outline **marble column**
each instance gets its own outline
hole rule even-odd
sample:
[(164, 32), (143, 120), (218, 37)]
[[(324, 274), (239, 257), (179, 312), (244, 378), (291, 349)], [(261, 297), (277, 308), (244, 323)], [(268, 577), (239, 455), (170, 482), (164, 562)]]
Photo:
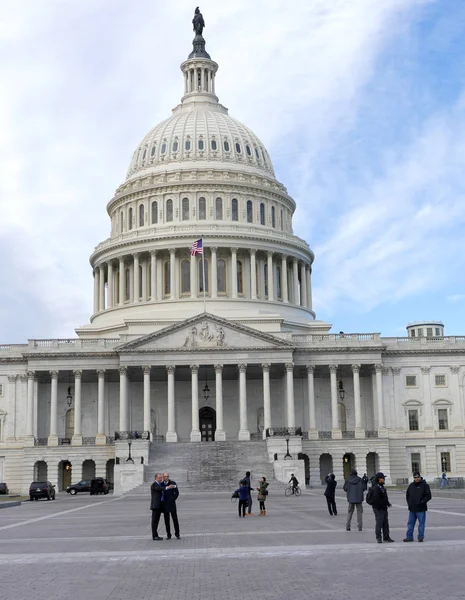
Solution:
[(51, 379), (51, 396), (50, 419), (50, 432), (48, 440), (48, 446), (58, 446), (57, 414), (58, 404), (58, 371), (50, 371)]
[(210, 247), (211, 255), (211, 298), (217, 298), (217, 247)]
[(281, 265), (281, 280), (282, 300), (285, 304), (289, 302), (288, 293), (288, 289), (287, 266), (287, 256), (282, 254)]
[(150, 265), (151, 274), (150, 285), (150, 297), (151, 301), (155, 301), (156, 299), (157, 275), (156, 271), (157, 271), (156, 267), (157, 261), (157, 255), (156, 251), (151, 251), (150, 254), (151, 258)]
[(307, 377), (308, 391), (308, 399), (309, 421), (309, 438), (314, 439), (318, 439), (318, 432), (316, 424), (316, 409), (315, 400), (314, 377), (314, 366), (307, 366), (307, 371), (308, 379)]
[(237, 248), (231, 248), (231, 297), (234, 299), (238, 297), (237, 286)]
[(197, 288), (198, 289), (197, 266), (197, 255), (190, 255), (190, 294), (191, 298), (198, 298)]
[(201, 442), (201, 434), (199, 426), (199, 409), (198, 386), (198, 377), (199, 365), (190, 365), (191, 375), (191, 403), (192, 419), (191, 417), (192, 424), (190, 438), (191, 442)]
[(301, 290), (301, 303), (300, 301), (301, 306), (306, 307), (307, 305), (307, 298), (306, 277), (306, 267), (304, 262), (302, 262), (300, 271), (301, 281), (300, 292)]
[(358, 438), (364, 438), (365, 434), (362, 423), (361, 401), (360, 392), (360, 364), (353, 364), (352, 367), (353, 376), (354, 398), (355, 425), (355, 436)]
[(125, 284), (126, 286), (125, 277), (125, 269), (124, 258), (119, 258), (119, 295), (118, 299), (120, 307), (121, 306), (123, 306), (125, 301)]
[(96, 445), (106, 445), (105, 420), (105, 370), (101, 369), (97, 371), (98, 378), (97, 401), (97, 426)]
[(375, 364), (376, 382), (376, 393), (377, 397), (378, 417), (378, 429), (385, 429), (385, 422), (383, 400), (383, 389), (382, 374), (383, 368), (382, 364)]
[(107, 298), (107, 302), (108, 308), (112, 308), (114, 305), (114, 281), (113, 262), (110, 260), (108, 263), (108, 279)]
[(268, 301), (274, 301), (275, 296), (274, 295), (274, 274), (273, 270), (274, 266), (273, 261), (273, 252), (269, 251), (267, 255), (267, 265), (268, 287)]
[(307, 266), (306, 274), (307, 290), (307, 306), (311, 311), (312, 309), (312, 295), (311, 278), (312, 270), (310, 266)]
[(71, 441), (72, 445), (81, 446), (82, 444), (82, 430), (81, 426), (82, 412), (82, 397), (81, 392), (82, 370), (73, 370), (74, 378), (74, 433)]
[(168, 378), (168, 429), (166, 435), (166, 442), (177, 442), (178, 439), (176, 431), (175, 410), (175, 366), (171, 365), (166, 367)]
[(176, 286), (175, 265), (175, 259), (176, 259), (175, 255), (176, 249), (171, 247), (170, 252), (170, 299), (173, 300), (176, 298)]
[(292, 363), (285, 364), (286, 374), (286, 380), (287, 402), (287, 426), (290, 428), (295, 428), (295, 414), (294, 391), (294, 383), (293, 376), (294, 364)]
[(331, 412), (332, 430), (333, 438), (341, 439), (342, 435), (339, 422), (338, 405), (337, 377), (337, 371), (338, 365), (332, 365), (329, 365), (330, 377), (331, 403)]
[(156, 281), (157, 279), (156, 288), (156, 301), (162, 301), (164, 296), (164, 292), (163, 275), (164, 271), (163, 264), (163, 256), (157, 257), (156, 262)]
[(119, 428), (121, 432), (127, 432), (129, 429), (129, 407), (128, 403), (127, 382), (127, 366), (123, 366), (119, 368), (120, 378), (120, 405), (119, 409), (120, 413), (119, 424)]
[(129, 263), (129, 302), (132, 303), (134, 302), (134, 263), (132, 262), (133, 263)]
[(144, 431), (151, 433), (151, 386), (150, 380), (151, 368), (150, 364), (143, 367), (143, 423)]
[(217, 363), (214, 368), (215, 368), (216, 394), (216, 422), (215, 441), (226, 441), (226, 435), (224, 430), (223, 415), (223, 398), (222, 379), (223, 365)]
[(257, 299), (257, 286), (256, 263), (256, 249), (250, 249), (250, 258), (251, 280), (251, 299)]
[(102, 264), (99, 268), (99, 309), (100, 311), (105, 310), (105, 268)]
[(26, 416), (26, 437), (33, 437), (33, 424), (34, 420), (33, 405), (34, 387), (35, 373), (32, 371), (27, 371), (27, 393)]
[(246, 378), (247, 364), (238, 364), (239, 376), (239, 406), (240, 428), (239, 432), (238, 439), (244, 441), (250, 440), (250, 433), (248, 429), (247, 400)]
[(271, 428), (271, 404), (270, 381), (270, 371), (271, 365), (266, 363), (262, 364), (263, 384), (263, 393), (264, 415), (264, 420), (263, 439), (266, 439), (266, 433), (269, 428)]
[(134, 282), (133, 286), (134, 292), (134, 303), (140, 303), (140, 282), (139, 259), (139, 253), (134, 253), (133, 258), (133, 268)]
[(147, 291), (148, 269), (148, 261), (147, 259), (143, 261), (142, 260), (141, 266), (142, 264), (142, 291), (141, 298), (142, 302), (146, 302), (148, 298), (147, 299), (148, 294)]
[(298, 261), (295, 257), (293, 260), (293, 289), (294, 287), (293, 296), (293, 302), (296, 306), (300, 304), (299, 291), (298, 268)]
[(93, 271), (94, 281), (94, 314), (98, 312), (99, 310), (99, 270), (95, 267)]

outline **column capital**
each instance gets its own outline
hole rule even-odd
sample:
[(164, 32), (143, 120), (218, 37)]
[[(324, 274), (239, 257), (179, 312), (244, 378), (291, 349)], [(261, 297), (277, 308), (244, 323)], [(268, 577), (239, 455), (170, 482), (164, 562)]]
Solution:
[(17, 375), (8, 375), (8, 381), (11, 383), (15, 383), (17, 378)]
[(118, 368), (120, 375), (127, 375), (128, 366), (121, 366)]
[(195, 365), (190, 365), (191, 374), (192, 373), (198, 373), (199, 369), (199, 365), (193, 364)]
[(136, 252), (132, 254), (133, 258), (134, 259), (138, 259), (140, 256), (140, 252)]
[(35, 371), (27, 371), (27, 375), (26, 373), (27, 379), (33, 379), (37, 376), (36, 375)]
[[(26, 382), (28, 380), (28, 376), (25, 374), (23, 374), (19, 376), (21, 382)], [(35, 379), (34, 377), (33, 379)]]
[(125, 261), (125, 257), (124, 256), (120, 256), (118, 260), (119, 260), (119, 263), (124, 265)]
[(166, 369), (168, 373), (169, 374), (174, 374), (175, 370), (176, 370), (176, 366), (172, 365), (168, 365), (167, 367), (166, 365)]
[(174, 256), (176, 252), (176, 248), (171, 248), (169, 249), (170, 255), (170, 256)]
[(401, 371), (401, 367), (392, 367), (391, 370), (393, 375), (400, 375)]
[(294, 368), (294, 363), (292, 362), (288, 363), (285, 363), (285, 368), (287, 372), (293, 372)]
[(232, 253), (236, 254), (238, 250), (238, 248), (236, 247), (232, 247), (231, 249), (230, 247), (231, 253)]
[(285, 261), (287, 261), (288, 255), (283, 253), (280, 255), (282, 260)]
[(315, 367), (312, 365), (308, 365), (307, 368), (307, 373), (313, 375), (315, 370)]
[(105, 376), (105, 369), (98, 369), (97, 372), (99, 378)]
[(274, 251), (268, 250), (267, 252), (267, 256), (272, 258), (274, 254)]
[(237, 367), (239, 372), (242, 373), (246, 373), (247, 369), (247, 364), (238, 364)]
[(141, 367), (143, 368), (142, 369), (144, 374), (150, 374), (151, 370), (151, 366), (149, 365), (145, 365)]
[(98, 267), (100, 271), (104, 271), (105, 267), (105, 263), (101, 263)]
[(375, 364), (374, 367), (375, 372), (378, 373), (382, 373), (383, 367), (383, 365), (381, 364)]
[(335, 374), (337, 373), (338, 365), (334, 364), (330, 364), (329, 367), (328, 367), (331, 374)]
[(360, 371), (361, 365), (359, 364), (352, 364), (351, 366), (353, 373), (359, 373)]
[(75, 379), (81, 379), (82, 375), (82, 370), (76, 369), (78, 370), (73, 370), (73, 372)]
[(152, 250), (151, 249), (150, 254), (152, 257), (156, 257), (157, 253), (157, 250)]
[(223, 369), (223, 365), (221, 364), (218, 364), (214, 365), (215, 374), (222, 373)]
[[(58, 372), (59, 371), (53, 370), (48, 372), (50, 373), (52, 379), (58, 379)], [(28, 376), (29, 378), (29, 373)]]
[(256, 255), (257, 249), (255, 248), (251, 248), (250, 250), (250, 254), (254, 256)]
[(451, 373), (456, 374), (458, 374), (460, 369), (460, 366), (454, 365), (452, 366), (450, 366)]
[(430, 372), (430, 367), (421, 367), (421, 373), (424, 375), (428, 375)]
[(270, 373), (271, 364), (267, 363), (262, 363), (261, 365), (263, 373), (264, 372)]
[(212, 253), (216, 253), (218, 249), (219, 248), (215, 246), (211, 246), (210, 249), (210, 250)]

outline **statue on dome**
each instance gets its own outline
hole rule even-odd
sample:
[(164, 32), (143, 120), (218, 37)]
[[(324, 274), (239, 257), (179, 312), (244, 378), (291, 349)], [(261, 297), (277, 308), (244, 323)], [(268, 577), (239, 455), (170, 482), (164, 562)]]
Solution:
[(192, 22), (193, 24), (193, 30), (195, 31), (196, 35), (202, 36), (203, 30), (205, 26), (205, 22), (203, 16), (200, 12), (200, 10), (198, 6), (195, 10), (195, 14)]

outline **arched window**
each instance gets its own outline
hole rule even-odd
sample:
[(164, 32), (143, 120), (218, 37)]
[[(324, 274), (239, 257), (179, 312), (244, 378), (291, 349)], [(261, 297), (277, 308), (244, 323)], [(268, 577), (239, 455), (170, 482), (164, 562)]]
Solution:
[(268, 266), (266, 262), (264, 265), (264, 293), (265, 297), (268, 297)]
[(176, 153), (177, 151), (178, 153), (179, 145), (178, 141), (176, 138), (172, 146), (172, 152)]
[(272, 227), (275, 228), (276, 226), (275, 208), (273, 205), (271, 208), (271, 215)]
[(206, 220), (206, 200), (204, 197), (200, 197), (202, 198), (199, 198), (199, 203), (198, 216), (199, 220)]
[(171, 292), (170, 277), (170, 261), (166, 261), (164, 264), (164, 294), (165, 296), (169, 296)]
[(120, 232), (122, 235), (123, 231), (123, 226), (124, 222), (123, 211), (121, 211), (120, 214)]
[(222, 220), (223, 218), (223, 203), (222, 198), (218, 198), (220, 197), (216, 198), (216, 220)]
[(198, 141), (198, 149), (201, 151), (205, 150), (204, 149), (204, 141), (201, 137)]
[(139, 227), (143, 227), (144, 225), (144, 206), (145, 205), (141, 204), (139, 206)]
[(126, 268), (125, 273), (125, 300), (128, 301), (130, 300), (130, 296), (131, 280), (130, 282), (131, 276), (130, 278), (131, 273), (129, 268)]
[(237, 261), (237, 292), (238, 294), (242, 294), (244, 293), (243, 286), (243, 266), (241, 261)]
[(182, 220), (185, 221), (189, 220), (190, 217), (189, 212), (189, 199), (187, 198), (183, 198), (182, 203)]
[(248, 223), (252, 223), (253, 221), (253, 209), (252, 202), (253, 201), (249, 200), (247, 202), (247, 221)]
[(144, 161), (146, 157), (147, 153), (147, 147), (145, 147), (143, 153), (142, 160)]
[(158, 222), (158, 205), (157, 201), (153, 201), (151, 205), (151, 220), (152, 224), (157, 224)]
[(276, 271), (276, 279), (277, 293), (277, 297), (280, 298), (281, 298), (281, 267), (279, 266), (277, 266)]
[(260, 223), (261, 225), (265, 225), (265, 207), (264, 203), (261, 203), (260, 206)]
[(219, 294), (226, 294), (226, 263), (224, 259), (218, 259), (217, 264), (217, 290)]
[(209, 279), (209, 275), (208, 268), (209, 264), (207, 260), (204, 261), (204, 267), (202, 259), (199, 259), (197, 265), (199, 276), (199, 292), (202, 293), (204, 292), (204, 284), (203, 269), (205, 269), (205, 292), (208, 293), (209, 289), (209, 284), (208, 286)]
[(250, 147), (247, 143), (246, 147), (246, 151), (248, 156), (252, 156), (252, 152)]
[(190, 139), (186, 139), (185, 144), (185, 149), (186, 151), (190, 151), (191, 149), (191, 143)]
[(166, 222), (170, 222), (173, 221), (173, 202), (170, 198), (166, 203)]
[(154, 157), (156, 150), (156, 143), (154, 143), (151, 150), (151, 157)]
[(166, 152), (166, 150), (167, 146), (166, 141), (163, 141), (161, 148), (161, 154), (165, 154)]
[(258, 151), (257, 147), (253, 148), (255, 149), (255, 154), (258, 161), (260, 160), (259, 152)]
[(226, 140), (225, 139), (223, 144), (224, 150), (225, 152), (229, 152), (230, 150), (230, 146), (228, 141)]
[(238, 200), (234, 198), (235, 199), (232, 199), (231, 207), (232, 211), (232, 221), (238, 221)]
[(190, 287), (190, 259), (184, 259), (181, 263), (181, 294), (189, 294), (191, 290)]
[(236, 153), (241, 154), (242, 150), (241, 146), (239, 142), (236, 142), (235, 146), (236, 152)]
[(133, 214), (133, 210), (131, 206), (128, 211), (128, 229), (131, 230), (132, 228)]
[(217, 149), (217, 144), (216, 140), (213, 139), (211, 142), (211, 149), (214, 151), (218, 150)]

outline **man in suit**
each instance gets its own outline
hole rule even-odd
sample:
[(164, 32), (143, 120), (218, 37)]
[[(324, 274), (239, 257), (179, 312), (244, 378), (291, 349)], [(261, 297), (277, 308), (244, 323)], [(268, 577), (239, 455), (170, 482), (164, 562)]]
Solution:
[(176, 539), (180, 539), (179, 521), (177, 515), (176, 500), (179, 495), (179, 490), (175, 481), (170, 480), (168, 472), (164, 472), (163, 476), (164, 496), (164, 514), (165, 526), (167, 534), (167, 539), (171, 539), (170, 514), (173, 521), (175, 535)]
[[(165, 489), (163, 482), (163, 475), (160, 473), (155, 473), (155, 480), (151, 487), (151, 503), (150, 508), (152, 512), (152, 518), (151, 522), (152, 532), (152, 539), (158, 541), (164, 540), (158, 534), (158, 527), (161, 515), (161, 514), (165, 512), (165, 496), (164, 498)], [(165, 517), (165, 525), (166, 523), (166, 515)]]

